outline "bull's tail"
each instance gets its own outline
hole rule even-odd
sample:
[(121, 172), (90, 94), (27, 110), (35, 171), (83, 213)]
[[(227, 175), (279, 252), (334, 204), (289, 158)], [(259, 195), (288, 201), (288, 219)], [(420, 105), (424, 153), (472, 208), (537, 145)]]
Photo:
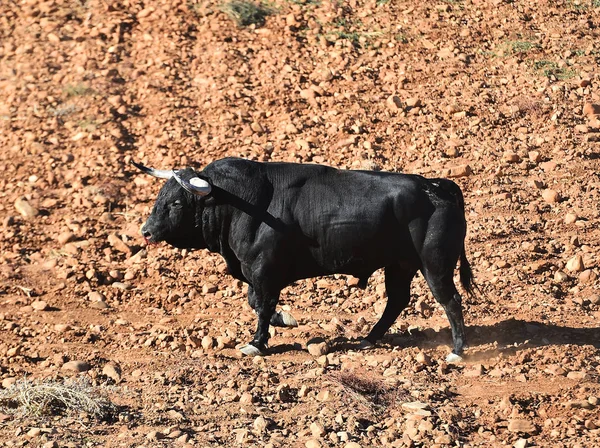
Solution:
[[(469, 262), (466, 255), (464, 241), (460, 257), (460, 261), (459, 274), (460, 282), (469, 296), (473, 296), (476, 291), (480, 291), (474, 281), (473, 273)], [(447, 179), (435, 179), (438, 181), (438, 185), (451, 194), (462, 213), (464, 218), (465, 213), (465, 208), (464, 197), (460, 188), (456, 183)], [(464, 224), (466, 230), (466, 218)]]
[(460, 264), (459, 273), (460, 281), (465, 290), (470, 297), (474, 294), (474, 289), (478, 289), (477, 288), (474, 282), (473, 273), (469, 262), (466, 256), (464, 245), (460, 257)]

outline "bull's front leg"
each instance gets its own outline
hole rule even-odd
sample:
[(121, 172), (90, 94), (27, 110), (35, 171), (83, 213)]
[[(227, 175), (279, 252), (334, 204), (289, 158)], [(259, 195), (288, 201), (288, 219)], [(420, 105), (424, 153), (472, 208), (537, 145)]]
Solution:
[[(291, 313), (281, 310), (274, 313), (270, 321), (270, 325), (278, 327), (297, 327), (298, 323)], [(256, 292), (253, 287), (249, 284), (248, 291), (248, 302), (252, 309), (256, 312), (257, 303), (257, 296)]]
[(254, 309), (258, 317), (257, 329), (253, 339), (250, 343), (238, 348), (242, 353), (249, 356), (255, 356), (264, 354), (267, 348), (267, 344), (269, 337), (269, 326), (275, 315), (275, 310), (279, 299), (280, 291), (269, 288), (267, 285), (256, 285), (249, 288), (249, 302)]

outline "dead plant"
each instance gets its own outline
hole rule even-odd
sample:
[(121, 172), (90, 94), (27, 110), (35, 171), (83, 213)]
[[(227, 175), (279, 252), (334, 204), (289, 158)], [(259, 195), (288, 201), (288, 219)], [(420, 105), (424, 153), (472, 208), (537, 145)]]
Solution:
[(25, 378), (16, 382), (8, 389), (0, 391), (0, 410), (5, 413), (18, 414), (28, 417), (37, 417), (47, 415), (78, 413), (86, 413), (93, 418), (106, 419), (116, 411), (116, 406), (106, 398), (101, 396), (91, 385), (87, 380), (82, 378), (69, 380), (63, 382), (50, 380), (36, 381), (31, 381)]

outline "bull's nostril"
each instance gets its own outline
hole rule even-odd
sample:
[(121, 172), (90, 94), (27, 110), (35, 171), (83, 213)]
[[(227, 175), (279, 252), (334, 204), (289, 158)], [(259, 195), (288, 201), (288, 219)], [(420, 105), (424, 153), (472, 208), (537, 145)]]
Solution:
[(152, 236), (150, 231), (149, 231), (144, 227), (143, 226), (140, 230), (144, 238), (148, 239)]

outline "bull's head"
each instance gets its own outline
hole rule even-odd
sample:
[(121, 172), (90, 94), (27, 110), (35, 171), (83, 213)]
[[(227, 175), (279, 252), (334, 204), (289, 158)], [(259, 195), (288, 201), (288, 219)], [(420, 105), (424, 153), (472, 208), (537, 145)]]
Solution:
[(133, 165), (142, 171), (155, 177), (167, 179), (167, 183), (162, 188), (159, 193), (150, 216), (141, 229), (142, 234), (148, 243), (155, 243), (163, 241), (180, 248), (204, 248), (202, 233), (197, 227), (197, 217), (199, 211), (197, 199), (208, 195), (211, 191), (211, 185), (205, 180), (200, 178), (192, 169), (178, 170), (156, 170), (131, 161)]

